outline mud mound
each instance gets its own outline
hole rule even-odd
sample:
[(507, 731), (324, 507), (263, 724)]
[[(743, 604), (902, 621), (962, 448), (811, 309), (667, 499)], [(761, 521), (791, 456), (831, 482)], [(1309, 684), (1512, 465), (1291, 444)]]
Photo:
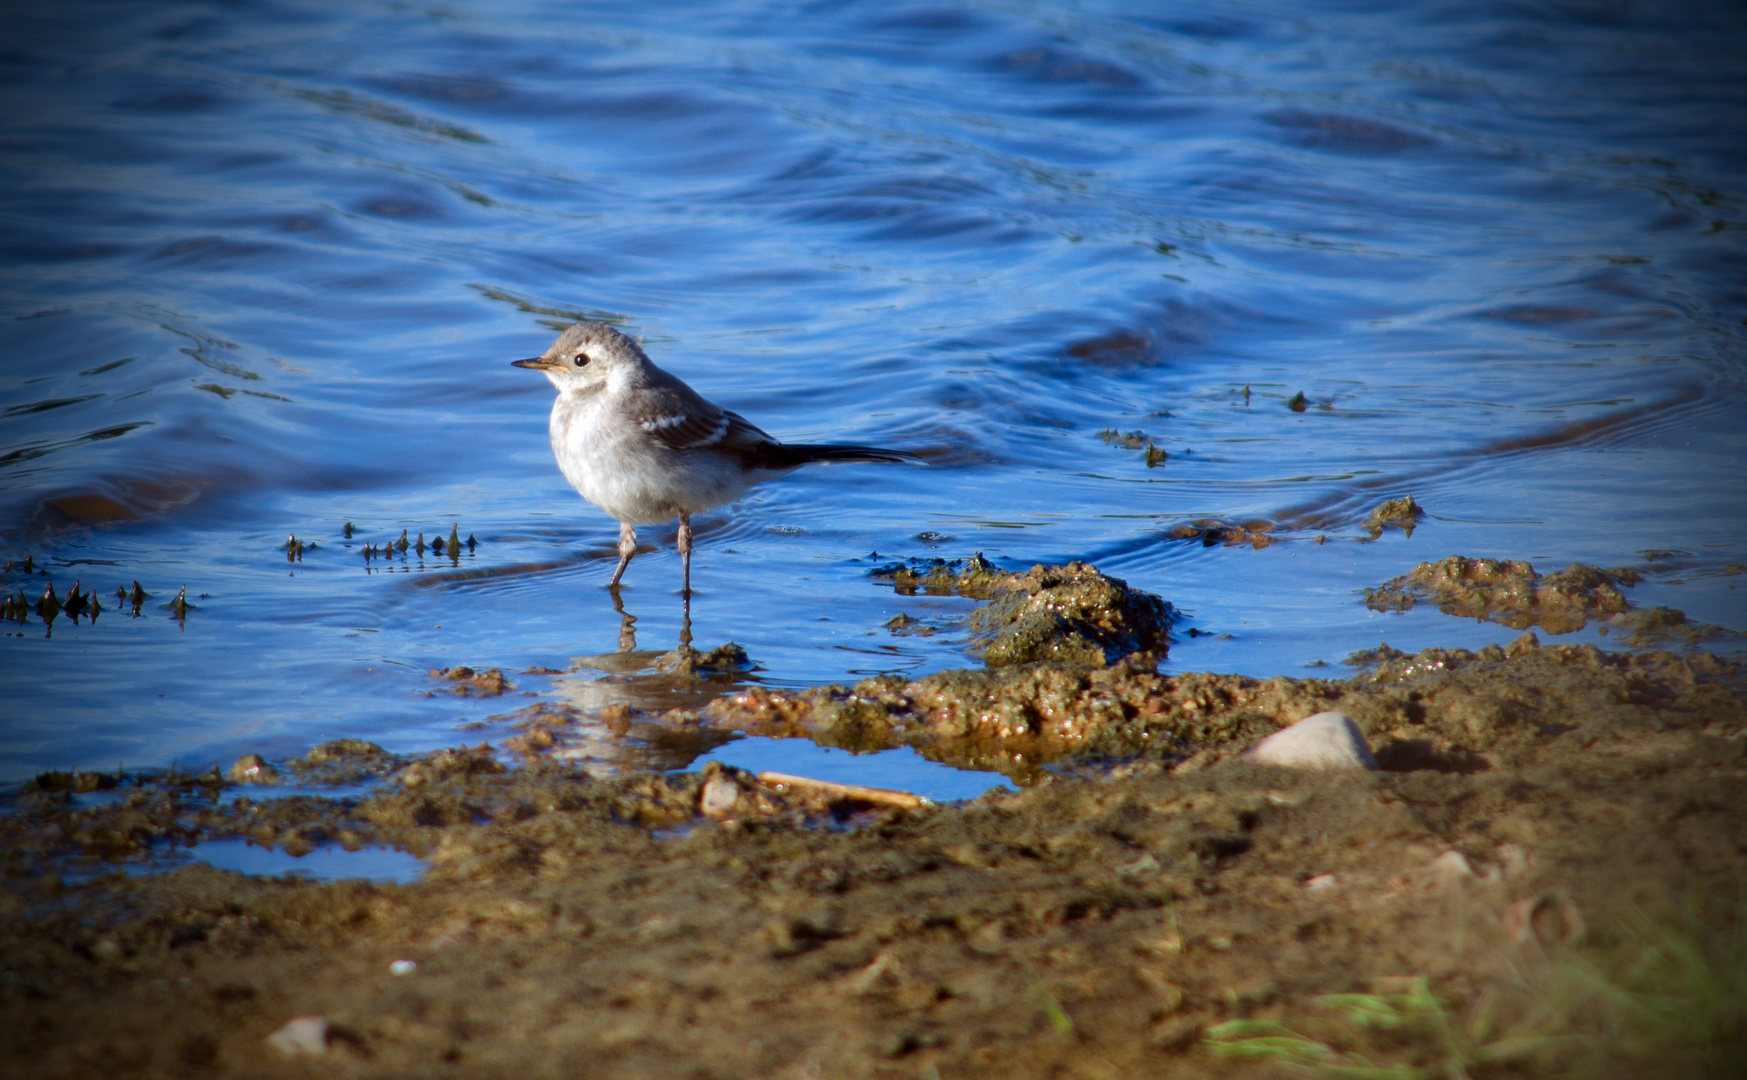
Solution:
[(453, 683), (450, 692), (458, 696), (500, 696), (515, 687), (497, 667), (481, 671), (465, 666), (456, 666), (445, 669), (432, 669), (429, 673), (430, 677)]
[(754, 665), (743, 647), (731, 641), (702, 653), (688, 644), (683, 644), (663, 655), (656, 661), (655, 668), (664, 674), (702, 678), (733, 677), (753, 669)]
[(1077, 562), (1058, 567), (1036, 566), (1013, 582), (1013, 589), (989, 601), (971, 615), (973, 650), (990, 668), (1043, 661), (1102, 666), (1133, 653), (1147, 652), (1160, 657), (1166, 655), (1173, 612), (1170, 605), (1155, 595), (1131, 588), (1122, 580), (1106, 576), (1087, 564)]
[(992, 768), (1024, 780), (1042, 765), (1068, 757), (1132, 759), (1196, 765), (1222, 760), (1263, 735), (1318, 712), (1334, 709), (1355, 718), (1383, 761), (1449, 761), (1453, 771), (1476, 771), (1580, 725), (1593, 734), (1617, 723), (1657, 723), (1640, 703), (1651, 703), (1671, 718), (1710, 715), (1747, 728), (1747, 706), (1727, 687), (1740, 679), (1740, 667), (1705, 653), (1685, 658), (1669, 653), (1609, 653), (1587, 645), (1542, 647), (1530, 633), (1507, 649), (1380, 651), (1370, 672), (1344, 680), (1255, 678), (1207, 673), (1162, 675), (1139, 656), (1099, 670), (1057, 663), (942, 672), (910, 682), (891, 676), (797, 692), (759, 688), (717, 699), (700, 714), (710, 725), (775, 736), (802, 735), (857, 751), (909, 745), (931, 758), (963, 767)]
[(1628, 569), (1605, 570), (1575, 562), (1564, 570), (1540, 576), (1528, 562), (1451, 556), (1434, 563), (1421, 563), (1408, 573), (1366, 593), (1366, 605), (1378, 611), (1404, 611), (1423, 601), (1435, 604), (1443, 613), (1497, 622), (1521, 631), (1537, 626), (1555, 635), (1581, 629), (1587, 622), (1627, 611), (1631, 604), (1620, 590), (1634, 586), (1639, 577)]
[(1654, 608), (1628, 611), (1610, 618), (1601, 630), (1605, 633), (1612, 629), (1622, 633), (1624, 642), (1635, 648), (1648, 648), (1672, 645), (1691, 647), (1703, 642), (1724, 639), (1739, 639), (1747, 635), (1721, 626), (1691, 620), (1680, 610), (1659, 606)]
[(1411, 537), (1415, 528), (1426, 512), (1410, 494), (1399, 498), (1385, 501), (1373, 509), (1362, 526), (1373, 540), (1379, 538), (1385, 529), (1391, 527), (1401, 528), (1407, 536)]
[(970, 652), (991, 668), (1047, 661), (1098, 668), (1136, 652), (1165, 656), (1174, 612), (1169, 603), (1079, 561), (1061, 566), (1035, 566), (1021, 575), (1000, 570), (979, 555), (965, 561), (921, 560), (879, 568), (874, 576), (890, 580), (899, 594), (957, 595), (987, 601), (970, 615)]
[(877, 580), (889, 581), (899, 595), (955, 595), (972, 599), (987, 600), (1016, 589), (1020, 575), (1001, 570), (978, 553), (967, 560), (913, 559), (906, 563), (893, 563), (874, 569), (870, 575)]
[(1203, 520), (1178, 524), (1166, 534), (1173, 539), (1198, 541), (1203, 547), (1248, 545), (1256, 549), (1264, 548), (1277, 539), (1271, 534), (1274, 527), (1273, 523), (1262, 520), (1238, 523), (1215, 520)]

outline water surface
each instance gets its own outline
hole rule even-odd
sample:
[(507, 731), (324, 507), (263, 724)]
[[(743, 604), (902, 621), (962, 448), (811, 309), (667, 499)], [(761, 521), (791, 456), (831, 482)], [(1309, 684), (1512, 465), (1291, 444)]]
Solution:
[[(1634, 567), (1646, 575), (1632, 598), (1744, 630), (1747, 262), (1744, 13), (1721, 5), (1572, 3), (1213, 5), (1163, 3), (125, 4), (80, 1), (7, 16), (0, 129), (0, 542), (11, 591), (96, 587), (108, 605), (97, 621), (6, 624), (0, 780), (47, 768), (200, 765), (246, 751), (288, 755), (340, 735), (411, 751), (474, 738), (463, 726), (576, 685), (521, 671), (619, 651), (670, 649), (682, 630), (672, 530), (648, 530), (618, 612), (605, 590), (617, 527), (567, 489), (547, 450), (545, 380), (510, 367), (576, 316), (609, 318), (642, 337), (655, 360), (784, 439), (876, 442), (921, 453), (929, 466), (807, 469), (700, 519), (691, 628), (700, 644), (743, 643), (767, 683), (801, 685), (960, 665), (962, 600), (895, 596), (866, 572), (891, 557), (984, 555), (1008, 567), (1080, 557), (1172, 600), (1204, 634), (1173, 644), (1169, 668), (1299, 674), (1365, 646), (1477, 645), (1516, 636), (1496, 625), (1367, 611), (1358, 590), (1449, 553)], [(452, 529), (479, 542), (460, 556), (363, 559), (362, 545)], [(509, 698), (455, 698), (426, 671), (458, 663), (513, 672)], [(1266, 523), (1275, 544), (1206, 547), (1172, 530), (1204, 522)], [(1431, 515), (1409, 536), (1360, 528), (1371, 506), (1410, 492)], [(1163, 465), (1099, 435), (1143, 431)], [(113, 597), (136, 579), (152, 596), (131, 619)], [(883, 624), (903, 612), (943, 630), (898, 636)], [(178, 620), (164, 607), (185, 584), (194, 609)], [(287, 561), (288, 533), (315, 545)]]

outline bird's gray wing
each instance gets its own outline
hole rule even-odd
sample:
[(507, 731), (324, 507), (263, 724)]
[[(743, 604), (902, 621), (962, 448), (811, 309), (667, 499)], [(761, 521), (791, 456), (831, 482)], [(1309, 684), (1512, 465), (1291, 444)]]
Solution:
[(656, 384), (643, 387), (634, 393), (631, 402), (631, 419), (643, 430), (654, 445), (669, 450), (703, 449), (720, 444), (729, 434), (734, 422), (731, 414), (703, 398), (677, 379), (669, 379)]
[(778, 444), (778, 440), (735, 412), (724, 410), (724, 414), (730, 425), (722, 443), (726, 447), (743, 450), (755, 450)]

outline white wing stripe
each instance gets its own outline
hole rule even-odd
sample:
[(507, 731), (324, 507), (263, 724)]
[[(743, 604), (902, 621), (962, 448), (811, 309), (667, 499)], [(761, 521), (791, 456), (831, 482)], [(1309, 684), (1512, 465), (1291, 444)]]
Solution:
[[(685, 414), (650, 417), (640, 422), (641, 427), (659, 440), (666, 429), (685, 427), (692, 418)], [(728, 415), (724, 414), (717, 417), (713, 430), (707, 435), (677, 448), (688, 448), (712, 446), (721, 441), (726, 435), (731, 425)]]
[(730, 423), (727, 417), (723, 415), (718, 417), (716, 426), (710, 435), (694, 445), (705, 446), (714, 445), (722, 440), (730, 427)]

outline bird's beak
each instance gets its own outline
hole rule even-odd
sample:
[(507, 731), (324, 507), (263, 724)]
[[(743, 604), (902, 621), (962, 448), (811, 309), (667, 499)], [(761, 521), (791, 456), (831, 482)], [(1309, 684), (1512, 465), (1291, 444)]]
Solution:
[(548, 369), (558, 366), (543, 357), (530, 358), (512, 361), (512, 366), (538, 370)]

